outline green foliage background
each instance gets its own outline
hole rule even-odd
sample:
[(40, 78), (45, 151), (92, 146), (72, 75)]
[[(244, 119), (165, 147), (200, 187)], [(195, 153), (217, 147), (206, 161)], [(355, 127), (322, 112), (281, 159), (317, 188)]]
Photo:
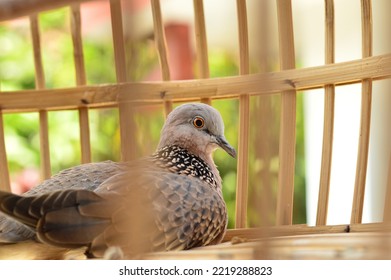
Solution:
[[(71, 87), (75, 85), (75, 73), (73, 61), (73, 52), (69, 26), (69, 9), (62, 9), (57, 11), (41, 14), (39, 19), (41, 28), (43, 59), (47, 88)], [(24, 23), (16, 23), (12, 26), (0, 25), (0, 90), (5, 91), (35, 89), (33, 58), (28, 20)], [(13, 177), (26, 167), (36, 167), (40, 166), (39, 127), (39, 116), (37, 112), (32, 113), (12, 114), (4, 114), (6, 144), (10, 170)], [(77, 111), (49, 111), (49, 133), (52, 169), (53, 174), (65, 168), (80, 164), (80, 154), (78, 116)], [(109, 159), (119, 161), (120, 153), (118, 118), (118, 109), (109, 109), (89, 110), (93, 161), (100, 161)], [(88, 84), (115, 83), (115, 74), (112, 42), (108, 40), (95, 40), (86, 36), (83, 44)], [(251, 121), (250, 167), (249, 174), (250, 194), (257, 194), (261, 196), (265, 188), (271, 188), (274, 198), (278, 181), (278, 149), (270, 149), (271, 160), (267, 164), (253, 152), (258, 140), (255, 136), (260, 128), (257, 121)], [(153, 152), (158, 142), (160, 131), (164, 121), (161, 106), (150, 106), (136, 114), (138, 150), (141, 156)], [(299, 94), (297, 112), (297, 148), (295, 186), (294, 223), (305, 223), (306, 219), (305, 205), (304, 148), (304, 125), (302, 96)], [(229, 157), (222, 151), (218, 150), (214, 157), (223, 179), (223, 192), (229, 211), (229, 228), (234, 226), (236, 182), (236, 160)], [(137, 68), (130, 66), (129, 80), (138, 81), (158, 63), (156, 51), (149, 40), (137, 42), (127, 42), (127, 51), (133, 55), (129, 59), (137, 62)], [(227, 140), (237, 148), (238, 132), (238, 100), (225, 101), (214, 101), (213, 104), (221, 113), (225, 122)], [(209, 64), (212, 77), (232, 76), (238, 74), (238, 64), (236, 58), (221, 50), (209, 50)], [(270, 125), (270, 141), (278, 145), (279, 125), (279, 97), (275, 96), (270, 103), (272, 115)], [(249, 225), (253, 226), (265, 224), (257, 213), (259, 201), (255, 199), (249, 199)], [(262, 97), (251, 98), (252, 114), (260, 109), (260, 105), (263, 101)], [(264, 181), (258, 178), (266, 173), (271, 179), (269, 185), (265, 186)], [(268, 218), (272, 224), (276, 213), (271, 212)], [(253, 72), (258, 71), (254, 64)]]

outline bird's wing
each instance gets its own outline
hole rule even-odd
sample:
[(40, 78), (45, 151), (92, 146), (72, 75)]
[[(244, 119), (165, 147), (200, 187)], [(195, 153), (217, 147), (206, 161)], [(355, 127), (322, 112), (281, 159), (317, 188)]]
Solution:
[(147, 251), (154, 251), (187, 249), (197, 246), (207, 245), (217, 239), (224, 233), (226, 225), (226, 208), (221, 195), (199, 179), (165, 172), (152, 171), (150, 172), (128, 172), (117, 174), (109, 179), (95, 192), (84, 190), (64, 190), (37, 196), (26, 197), (0, 192), (0, 210), (4, 213), (36, 230), (38, 238), (45, 243), (65, 247), (90, 245), (90, 252), (96, 256), (101, 256), (108, 247), (119, 246), (128, 254), (134, 254)]
[[(107, 211), (108, 206), (108, 202), (95, 193), (87, 190), (64, 190), (36, 196), (20, 196), (0, 191), (0, 210), (7, 215), (12, 218), (36, 231), (40, 240), (46, 243), (55, 245), (60, 243), (64, 247), (70, 247), (79, 246), (87, 244), (96, 236), (96, 232), (103, 231), (110, 221), (110, 215)], [(83, 208), (95, 207), (94, 216), (88, 215), (84, 215)], [(51, 239), (54, 235), (54, 240)]]
[(74, 189), (94, 190), (110, 177), (122, 172), (125, 167), (126, 163), (119, 163), (111, 161), (106, 161), (102, 162), (82, 164), (77, 166), (66, 169), (53, 176), (25, 193), (25, 195), (37, 195), (51, 192), (59, 190)]
[[(76, 189), (94, 190), (100, 186), (103, 182), (112, 176), (121, 172), (125, 168), (126, 164), (108, 161), (97, 163), (90, 163), (77, 166), (64, 170), (61, 172), (44, 181), (39, 185), (30, 190), (22, 196), (32, 196), (45, 194), (54, 192), (59, 190)], [(36, 238), (35, 233), (31, 228), (0, 213), (0, 243), (11, 243)]]
[(34, 239), (35, 235), (35, 231), (29, 227), (12, 219), (7, 217), (7, 216), (0, 213), (0, 243), (13, 243), (28, 240), (30, 239)]
[[(113, 215), (111, 224), (93, 242), (90, 250), (99, 256), (107, 247), (119, 246), (131, 254), (148, 251), (182, 250), (205, 245), (221, 241), (226, 229), (227, 219), (227, 214), (224, 200), (219, 192), (208, 184), (194, 177), (180, 175), (168, 172), (158, 171), (150, 171), (138, 176), (128, 172), (109, 179), (97, 190), (103, 192), (108, 191), (117, 193), (122, 199), (123, 203)], [(141, 187), (136, 195), (132, 190), (134, 186), (128, 182), (138, 182)]]

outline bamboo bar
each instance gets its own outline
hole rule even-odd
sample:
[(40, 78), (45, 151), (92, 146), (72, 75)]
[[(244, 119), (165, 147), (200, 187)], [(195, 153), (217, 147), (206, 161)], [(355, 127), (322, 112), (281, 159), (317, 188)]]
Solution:
[(71, 6), (71, 28), (73, 47), (73, 53), (75, 66), (76, 78), (76, 83), (78, 86), (82, 85), (86, 85), (86, 74), (85, 70), (84, 57), (82, 37), (81, 17), (80, 10), (80, 5), (76, 4)]
[[(122, 0), (109, 0), (110, 6), (116, 78), (116, 83), (88, 86), (84, 61), (81, 23), (80, 4), (91, 0), (2, 0), (0, 6), (0, 22), (24, 16), (30, 17), (31, 31), (35, 67), (36, 89), (0, 92), (0, 189), (10, 191), (10, 182), (4, 133), (3, 114), (18, 112), (39, 112), (40, 127), (41, 163), (45, 179), (51, 174), (49, 146), (48, 110), (79, 110), (81, 156), (83, 164), (91, 161), (89, 122), (89, 108), (119, 107), (119, 114), (122, 160), (127, 161), (138, 157), (137, 127), (133, 116), (142, 110), (141, 106), (163, 105), (166, 115), (172, 110), (173, 102), (201, 101), (210, 104), (213, 99), (239, 99), (239, 121), (235, 229), (228, 229), (221, 244), (177, 252), (161, 252), (140, 257), (148, 259), (216, 259), (297, 258), (375, 258), (381, 256), (390, 259), (391, 215), (391, 175), (388, 178), (385, 200), (383, 223), (362, 224), (362, 217), (368, 156), (372, 98), (372, 81), (391, 78), (391, 54), (372, 56), (372, 21), (371, 0), (361, 0), (362, 32), (362, 59), (335, 64), (335, 33), (334, 0), (325, 0), (325, 65), (300, 69), (295, 69), (295, 47), (291, 0), (276, 0), (281, 71), (264, 73), (270, 60), (262, 56), (262, 73), (250, 75), (249, 30), (246, 0), (236, 0), (238, 22), (240, 75), (230, 77), (210, 78), (204, 0), (193, 0), (197, 76), (196, 80), (171, 81), (169, 58), (160, 0), (151, 0), (154, 37), (162, 74), (162, 82), (131, 82), (128, 74), (121, 6)], [(350, 224), (326, 225), (327, 218), (334, 131), (335, 86), (362, 83), (361, 119), (354, 193)], [(311, 89), (324, 89), (324, 116), (322, 153), (316, 226), (292, 225), (294, 189), (296, 130), (296, 92)], [(266, 203), (259, 207), (251, 218), (259, 218), (261, 225), (269, 225), (272, 218), (276, 217), (276, 225), (247, 229), (248, 195), (250, 120), (250, 96), (280, 94), (281, 98), (281, 117), (279, 141), (279, 170), (278, 189), (274, 191), (273, 178), (260, 183), (261, 188), (254, 189), (253, 195), (262, 191), (262, 200), (270, 200), (277, 195), (277, 214), (269, 210)], [(69, 5), (71, 12), (71, 29), (76, 78), (76, 86), (71, 88), (45, 89), (45, 78), (40, 41), (38, 12)], [(27, 242), (22, 244), (2, 246), (4, 258), (9, 258), (12, 252), (34, 254), (39, 257), (65, 258), (69, 250), (62, 249), (64, 254), (54, 257), (49, 253), (54, 249), (41, 244)], [(264, 170), (274, 172), (274, 162), (262, 158), (254, 169), (262, 178)], [(262, 113), (262, 122), (267, 122), (274, 114), (272, 106), (263, 101), (262, 106), (256, 109), (270, 108)], [(256, 16), (268, 22), (265, 15), (271, 10), (264, 8)], [(274, 155), (275, 150), (257, 143), (261, 148)], [(257, 32), (262, 28), (268, 29), (267, 25), (257, 22)], [(85, 257), (84, 250), (78, 249), (79, 256)], [(270, 130), (263, 137), (275, 135)], [(262, 202), (257, 197), (249, 202)], [(261, 36), (265, 43), (269, 36)], [(263, 46), (262, 54), (269, 54)], [(391, 174), (391, 157), (388, 169)], [(41, 255), (35, 251), (41, 247)], [(385, 91), (380, 94), (389, 94)]]
[(40, 12), (58, 8), (70, 5), (70, 4), (86, 2), (95, 0), (58, 0), (54, 1), (50, 0), (31, 0), (27, 1), (23, 0), (2, 0), (1, 3), (2, 8), (0, 10), (0, 22), (3, 21), (14, 19), (24, 16), (28, 16)]
[(384, 205), (383, 218), (383, 222), (391, 222), (391, 155), (389, 160), (388, 167), (388, 176), (387, 181), (385, 198)]
[[(50, 149), (49, 144), (48, 119), (48, 114), (46, 110), (39, 110), (40, 138), (40, 151), (41, 173), (41, 179), (47, 179), (51, 177)], [(30, 25), (32, 41), (34, 57), (36, 89), (45, 89), (45, 79), (42, 61), (39, 26), (38, 18), (35, 14), (30, 17)]]
[[(296, 131), (296, 93), (293, 89), (292, 91), (285, 91), (281, 93), (281, 119), (280, 134), (279, 157), (280, 162), (279, 177), (277, 200), (277, 214), (276, 221), (277, 225), (287, 225), (292, 224), (293, 208), (294, 181), (295, 159)], [(291, 0), (277, 0), (278, 21), (280, 50), (280, 64), (282, 70), (291, 69), (295, 68), (295, 54), (294, 49), (293, 26)]]
[(10, 192), (11, 190), (10, 180), (8, 164), (7, 157), (5, 142), (3, 115), (3, 114), (0, 109), (0, 161), (1, 165), (0, 172), (0, 190)]
[(263, 237), (267, 237), (274, 236), (272, 237), (287, 236), (294, 236), (318, 234), (324, 234), (345, 233), (348, 235), (349, 233), (366, 232), (387, 232), (391, 231), (391, 224), (387, 223), (367, 223), (363, 224), (330, 225), (314, 226), (308, 226), (304, 224), (292, 225), (283, 225), (277, 226), (256, 228), (236, 229), (228, 229), (224, 237), (223, 242), (230, 241), (234, 238), (241, 238), (249, 240), (253, 240), (258, 239)]
[(45, 110), (40, 110), (39, 113), (39, 117), (40, 139), (40, 151), (41, 173), (41, 179), (47, 179), (51, 177), (51, 172), (50, 151), (49, 141), (48, 120), (48, 112)]
[(41, 165), (42, 179), (47, 179), (51, 177), (50, 151), (49, 142), (48, 119), (48, 115), (47, 111), (39, 111), (40, 134), (40, 145)]
[[(168, 60), (168, 55), (167, 46), (164, 28), (161, 11), (160, 0), (152, 0), (151, 4), (152, 8), (154, 27), (154, 38), (157, 50), (158, 50), (160, 64), (162, 73), (163, 81), (170, 81), (170, 72)], [(164, 105), (165, 117), (172, 111), (172, 105), (173, 107), (172, 101), (165, 101)]]
[(34, 15), (30, 16), (30, 25), (31, 35), (33, 50), (34, 61), (35, 71), (35, 80), (36, 86), (35, 84), (36, 89), (44, 89), (45, 87), (45, 79), (42, 61), (41, 48), (40, 39), (40, 35), (38, 17), (37, 15)]
[(121, 0), (110, 0), (111, 21), (112, 25), (113, 44), (114, 50), (115, 64), (117, 83), (123, 83), (127, 81), (126, 59), (124, 41), (123, 30), (122, 15)]
[(153, 16), (154, 28), (154, 38), (156, 46), (159, 56), (159, 60), (162, 72), (162, 76), (164, 81), (170, 81), (170, 71), (168, 62), (167, 45), (165, 36), (164, 27), (161, 11), (160, 0), (152, 0), (151, 3)]
[[(362, 83), (361, 120), (357, 162), (355, 184), (351, 219), (351, 223), (361, 223), (362, 218), (367, 170), (369, 143), (372, 98), (372, 79), (364, 79)], [(372, 56), (372, 15), (371, 0), (361, 0), (362, 20), (362, 54), (363, 58)]]
[[(242, 95), (239, 99), (239, 127), (237, 174), (236, 199), (236, 207), (235, 228), (242, 228), (246, 227), (247, 217), (248, 193), (248, 171), (249, 149), (249, 133), (250, 111), (250, 99), (249, 95)], [(248, 34), (247, 19), (246, 2), (241, 0), (237, 0), (238, 31), (239, 35), (240, 70), (240, 75), (249, 75), (249, 57)]]
[(380, 55), (364, 59), (315, 67), (260, 74), (218, 78), (212, 78), (204, 80), (192, 80), (161, 82), (147, 82), (86, 86), (71, 88), (35, 90), (26, 90), (6, 92), (0, 92), (0, 104), (4, 112), (17, 112), (36, 111), (40, 109), (56, 110), (77, 108), (83, 104), (96, 108), (116, 105), (117, 101), (150, 102), (161, 102), (165, 100), (186, 101), (192, 101), (207, 96), (219, 99), (230, 98), (236, 98), (245, 94), (255, 95), (276, 94), (282, 91), (294, 89), (298, 91), (323, 88), (327, 84), (343, 85), (357, 83), (361, 83), (362, 79), (371, 78), (375, 80), (385, 79), (391, 76), (388, 66), (391, 61), (391, 55)]
[[(126, 57), (125, 52), (123, 30), (122, 15), (121, 0), (110, 0), (110, 4), (112, 27), (115, 61), (117, 83), (125, 83), (127, 80)], [(133, 118), (133, 108), (132, 104), (120, 102), (119, 105), (119, 116), (121, 140), (121, 157), (122, 161), (128, 161), (134, 159), (136, 156), (136, 143), (134, 135), (135, 133), (135, 126)]]
[(54, 110), (76, 109), (83, 104), (87, 104), (93, 108), (109, 107), (116, 106), (119, 102), (143, 102), (160, 103), (167, 100), (176, 101), (194, 101), (203, 97), (209, 96), (214, 99), (237, 98), (243, 95), (259, 95), (276, 94), (282, 91), (294, 89), (298, 91), (323, 88), (328, 84), (343, 85), (357, 83), (361, 83), (363, 79), (381, 80), (391, 77), (390, 70), (391, 56), (387, 54), (351, 61), (301, 69), (295, 69), (276, 72), (199, 80), (192, 80), (161, 82), (146, 82), (85, 86), (57, 89), (27, 90), (4, 92), (0, 92), (0, 105), (4, 113), (13, 112), (35, 112), (41, 109)]
[[(209, 71), (208, 54), (207, 39), (206, 32), (204, 11), (203, 4), (203, 0), (193, 0), (194, 7), (195, 21), (195, 34), (196, 50), (197, 62), (198, 78), (203, 79), (207, 79), (210, 75)], [(207, 97), (202, 97), (201, 102), (211, 105), (211, 98)]]
[[(76, 77), (76, 84), (79, 86), (86, 85), (86, 76), (84, 60), (81, 27), (81, 22), (80, 7), (79, 3), (71, 6), (71, 30), (73, 43), (74, 57)], [(87, 107), (84, 106), (79, 108), (79, 122), (80, 134), (81, 156), (81, 163), (87, 163), (91, 162), (91, 152), (90, 137), (89, 118), (88, 111)]]
[[(332, 156), (334, 127), (334, 117), (335, 89), (334, 85), (330, 84), (325, 86), (324, 111), (324, 119), (323, 138), (322, 155), (320, 177), (320, 181), (318, 203), (316, 225), (325, 225), (327, 220), (328, 202), (329, 197), (330, 181)], [(326, 53), (325, 58), (325, 63), (330, 64), (334, 63), (335, 50), (334, 15), (334, 0), (325, 0), (325, 49)]]
[[(350, 235), (340, 234), (333, 234), (315, 235), (296, 237), (289, 236), (276, 238), (264, 238), (255, 241), (240, 243), (226, 243), (200, 248), (193, 249), (189, 251), (163, 252), (146, 254), (141, 257), (143, 259), (185, 260), (189, 259), (212, 260), (282, 260), (292, 259), (297, 260), (349, 260), (366, 259), (379, 260), (390, 259), (391, 255), (389, 253), (390, 245), (382, 246), (377, 240), (380, 238), (389, 239), (391, 234), (367, 233), (355, 233)], [(366, 243), (366, 247), (361, 245)], [(350, 249), (346, 250), (347, 246)]]
[(89, 119), (88, 108), (84, 107), (80, 107), (78, 111), (79, 111), (79, 120), (80, 136), (81, 158), (81, 163), (87, 163), (91, 162), (91, 149)]

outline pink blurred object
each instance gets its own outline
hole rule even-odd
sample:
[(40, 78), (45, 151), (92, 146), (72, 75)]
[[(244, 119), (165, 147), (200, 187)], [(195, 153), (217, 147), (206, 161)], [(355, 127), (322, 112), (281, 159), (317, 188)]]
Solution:
[[(176, 23), (173, 23), (165, 26), (165, 33), (167, 42), (168, 54), (168, 59), (170, 70), (170, 76), (171, 80), (181, 80), (192, 79), (194, 78), (193, 71), (193, 57), (191, 45), (190, 40), (190, 29), (188, 25)], [(156, 68), (142, 80), (148, 81), (161, 80), (162, 76), (161, 70), (159, 65), (158, 64)]]
[(15, 178), (11, 184), (11, 191), (16, 194), (20, 194), (24, 193), (40, 183), (40, 174), (38, 170), (33, 168), (28, 168), (17, 174)]

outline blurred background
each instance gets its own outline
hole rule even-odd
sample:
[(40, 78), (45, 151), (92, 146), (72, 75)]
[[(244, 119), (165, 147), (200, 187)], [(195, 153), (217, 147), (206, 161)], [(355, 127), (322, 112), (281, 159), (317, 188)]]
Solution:
[[(251, 97), (249, 196), (248, 225), (253, 226), (274, 224), (276, 201), (262, 201), (262, 197), (275, 197), (277, 193), (279, 161), (278, 157), (280, 116), (280, 95)], [(294, 208), (294, 223), (314, 224), (319, 183), (323, 119), (323, 90), (299, 93), (297, 103), (297, 133)], [(348, 223), (353, 192), (360, 109), (360, 85), (337, 88), (334, 149), (330, 202), (329, 223)], [(40, 182), (39, 119), (38, 112), (4, 115), (7, 152), (13, 192), (22, 193)], [(128, 81), (146, 81), (161, 80), (161, 73), (153, 36), (153, 22), (149, 0), (123, 0), (122, 5), (128, 72)], [(84, 56), (88, 85), (116, 83), (110, 17), (110, 7), (108, 1), (92, 1), (81, 5)], [(206, 0), (204, 5), (207, 34), (210, 77), (239, 75), (239, 61), (236, 0)], [(70, 8), (64, 8), (55, 11), (40, 13), (39, 18), (44, 68), (47, 88), (71, 87), (76, 84), (70, 28)], [(11, 91), (35, 88), (34, 66), (28, 17), (0, 24), (0, 91)], [(167, 42), (172, 80), (197, 79), (195, 65), (194, 26), (193, 0), (162, 0), (161, 4)], [(279, 70), (277, 26), (275, 1), (247, 0), (251, 73)], [(324, 64), (324, 0), (292, 0), (295, 31), (296, 63), (298, 68)], [(49, 111), (49, 134), (52, 170), (53, 174), (65, 168), (80, 164), (78, 111)], [(371, 137), (370, 159), (367, 189), (372, 195), (366, 196), (372, 201), (365, 204), (366, 221), (381, 219), (376, 211), (380, 206), (386, 181), (391, 135), (382, 125), (374, 127)], [(360, 0), (335, 1), (336, 21), (336, 62), (361, 58)], [(120, 157), (120, 140), (117, 108), (109, 108), (102, 110), (89, 109), (93, 161), (112, 160), (118, 161)], [(139, 157), (153, 153), (157, 145), (164, 118), (161, 104), (140, 107), (135, 116)], [(236, 176), (236, 160), (230, 158), (222, 151), (216, 151), (215, 160), (223, 179), (223, 193), (228, 206), (230, 219), (229, 228), (234, 225)], [(238, 100), (222, 100), (211, 102), (221, 113), (225, 122), (227, 140), (236, 147), (238, 138)], [(389, 51), (389, 46), (380, 40), (384, 27), (391, 25), (384, 11), (389, 11), (390, 0), (373, 0), (375, 40), (374, 55)], [(390, 118), (389, 98), (381, 94), (386, 88), (379, 83), (374, 85), (374, 105), (382, 111), (373, 111), (373, 119), (386, 119)], [(264, 214), (261, 219), (258, 213), (261, 208)], [(388, 150), (384, 154), (384, 144)]]

